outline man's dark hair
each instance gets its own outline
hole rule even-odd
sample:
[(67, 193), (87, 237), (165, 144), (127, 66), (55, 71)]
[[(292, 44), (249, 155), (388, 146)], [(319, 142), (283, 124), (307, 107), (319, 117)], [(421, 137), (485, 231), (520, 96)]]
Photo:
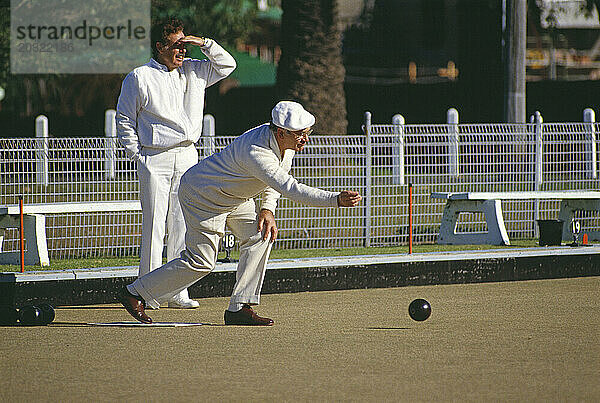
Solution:
[(159, 42), (165, 45), (168, 41), (167, 39), (170, 34), (179, 32), (184, 30), (183, 21), (173, 17), (171, 17), (154, 23), (151, 29), (151, 45), (153, 57), (156, 57), (157, 55), (156, 43)]

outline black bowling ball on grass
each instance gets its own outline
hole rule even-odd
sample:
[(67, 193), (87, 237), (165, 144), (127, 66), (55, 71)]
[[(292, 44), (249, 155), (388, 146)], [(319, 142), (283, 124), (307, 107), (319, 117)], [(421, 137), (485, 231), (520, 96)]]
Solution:
[(409, 315), (413, 320), (418, 321), (424, 321), (430, 317), (431, 313), (431, 306), (427, 300), (423, 299), (414, 299), (410, 304), (408, 309)]

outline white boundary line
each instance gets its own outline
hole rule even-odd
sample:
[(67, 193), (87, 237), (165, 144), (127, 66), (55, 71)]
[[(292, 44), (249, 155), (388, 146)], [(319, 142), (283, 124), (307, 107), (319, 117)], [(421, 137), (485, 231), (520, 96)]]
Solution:
[(139, 322), (129, 321), (122, 322), (118, 322), (96, 323), (86, 323), (90, 326), (109, 327), (179, 327), (202, 326), (204, 323), (192, 323), (170, 322), (155, 322), (148, 324)]

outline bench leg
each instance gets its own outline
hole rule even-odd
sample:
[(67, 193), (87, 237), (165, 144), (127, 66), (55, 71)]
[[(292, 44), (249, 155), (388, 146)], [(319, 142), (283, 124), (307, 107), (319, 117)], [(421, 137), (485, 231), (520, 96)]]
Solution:
[[(576, 211), (600, 211), (600, 200), (581, 199), (561, 200), (558, 219), (564, 221), (563, 225), (562, 240), (568, 242), (573, 239), (573, 235), (571, 231), (570, 225)], [(585, 231), (588, 235), (588, 240), (600, 240), (600, 231)]]
[(453, 244), (457, 243), (456, 234), (455, 230), (460, 212), (458, 208), (457, 203), (452, 201), (448, 200), (443, 210), (441, 223), (437, 242), (440, 244)]
[(14, 225), (14, 220), (11, 216), (7, 215), (4, 215), (0, 216), (0, 253), (2, 252), (3, 248), (3, 244), (5, 233), (5, 229), (8, 228), (12, 228)]
[(24, 215), (24, 231), (25, 239), (27, 239), (27, 249), (25, 253), (25, 262), (29, 265), (34, 265), (38, 264), (42, 266), (49, 266), (49, 259), (47, 247), (45, 220), (45, 216), (38, 214)]
[[(500, 200), (488, 200), (484, 201), (464, 200), (449, 200), (444, 208), (438, 241), (439, 244), (480, 244), (503, 245), (511, 245), (504, 224)], [(484, 233), (456, 233), (456, 227), (460, 212), (483, 212), (485, 216), (488, 232)]]
[(9, 215), (5, 215), (0, 217), (0, 264), (14, 264), (18, 265), (20, 258), (19, 254), (14, 252), (3, 252), (3, 244), (5, 233), (5, 228), (18, 228), (19, 224), (19, 219)]
[[(45, 216), (37, 214), (25, 214), (23, 217), (24, 235), (27, 249), (24, 254), (25, 262), (26, 265), (34, 265), (49, 266), (49, 261), (45, 229)], [(11, 264), (20, 265), (20, 252), (1, 252), (1, 243), (0, 245), (0, 264)], [(19, 216), (4, 216), (0, 221), (0, 232), (4, 233), (4, 228), (19, 228), (20, 224), (20, 220)]]
[(482, 203), (482, 209), (484, 213), (488, 230), (488, 238), (493, 245), (510, 245), (510, 243), (505, 226), (500, 200), (487, 200)]

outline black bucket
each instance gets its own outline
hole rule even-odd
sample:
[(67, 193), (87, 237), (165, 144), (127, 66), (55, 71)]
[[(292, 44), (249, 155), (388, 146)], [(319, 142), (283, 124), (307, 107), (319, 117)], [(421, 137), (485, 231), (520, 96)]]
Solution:
[(562, 236), (564, 220), (536, 220), (538, 225), (539, 231), (539, 246), (560, 246), (562, 241)]

